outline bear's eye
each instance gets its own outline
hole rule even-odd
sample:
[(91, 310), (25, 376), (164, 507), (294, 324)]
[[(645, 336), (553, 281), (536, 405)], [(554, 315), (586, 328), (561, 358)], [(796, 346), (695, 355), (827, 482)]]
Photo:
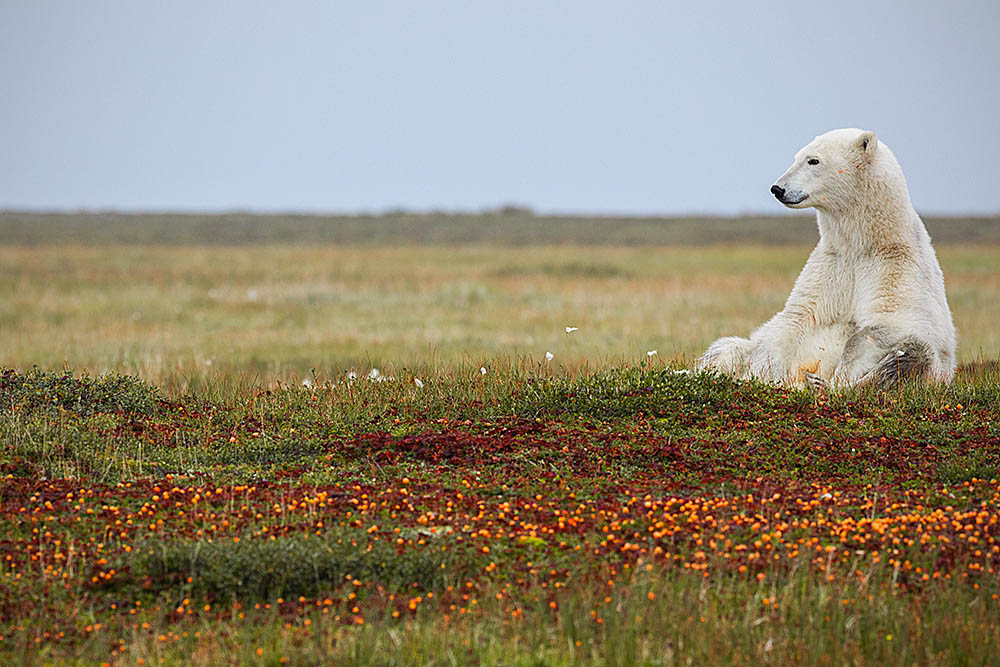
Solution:
[(819, 164), (819, 160), (815, 158), (810, 158), (807, 162), (807, 164), (814, 166)]

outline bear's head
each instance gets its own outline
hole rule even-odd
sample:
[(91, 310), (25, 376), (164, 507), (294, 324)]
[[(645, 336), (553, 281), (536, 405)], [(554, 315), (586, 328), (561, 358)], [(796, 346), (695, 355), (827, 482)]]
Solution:
[(820, 135), (797, 153), (792, 164), (771, 188), (771, 192), (781, 203), (790, 208), (816, 207), (822, 209), (836, 209), (856, 201), (859, 181), (867, 177), (870, 167), (880, 153), (879, 142), (873, 132), (854, 129), (838, 129)]

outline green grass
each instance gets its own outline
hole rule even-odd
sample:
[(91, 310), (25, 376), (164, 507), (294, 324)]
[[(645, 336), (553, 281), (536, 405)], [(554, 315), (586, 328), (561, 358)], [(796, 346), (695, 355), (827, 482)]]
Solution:
[(437, 610), (420, 610), (405, 621), (376, 620), (354, 628), (333, 627), (321, 612), (307, 613), (288, 629), (278, 612), (255, 613), (255, 623), (221, 621), (208, 625), (190, 625), (189, 636), (167, 645), (145, 634), (129, 646), (124, 658), (130, 662), (140, 657), (155, 664), (184, 664), (196, 655), (202, 664), (276, 664), (282, 656), (291, 664), (310, 664), (316, 660), (349, 665), (442, 665), (465, 664), (540, 665), (604, 664), (823, 665), (868, 664), (891, 665), (989, 665), (998, 656), (997, 602), (964, 590), (941, 586), (918, 605), (877, 580), (846, 588), (799, 575), (758, 583), (736, 581), (708, 584), (691, 577), (637, 577), (614, 590), (582, 589), (553, 610), (546, 604), (528, 600), (516, 617), (490, 594), (468, 614), (444, 620)]

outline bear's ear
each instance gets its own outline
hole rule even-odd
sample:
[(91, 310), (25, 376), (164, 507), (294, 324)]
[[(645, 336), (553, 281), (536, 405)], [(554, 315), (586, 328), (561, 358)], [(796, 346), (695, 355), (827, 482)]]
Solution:
[(865, 160), (870, 162), (874, 156), (877, 146), (878, 141), (876, 135), (870, 131), (865, 131), (856, 139), (856, 145), (858, 149), (864, 157)]

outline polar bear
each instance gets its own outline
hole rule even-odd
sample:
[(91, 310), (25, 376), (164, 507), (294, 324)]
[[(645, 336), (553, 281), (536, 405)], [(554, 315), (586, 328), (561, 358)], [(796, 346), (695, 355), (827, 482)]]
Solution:
[(819, 136), (797, 153), (792, 164), (771, 188), (772, 194), (788, 208), (816, 208), (820, 237), (781, 311), (747, 337), (725, 337), (714, 342), (697, 362), (698, 368), (713, 369), (745, 378), (754, 377), (796, 386), (833, 387), (869, 383), (888, 388), (906, 377), (948, 382), (954, 377), (956, 338), (941, 271), (927, 231), (910, 203), (906, 180), (892, 151), (871, 132), (857, 129), (838, 129)]

